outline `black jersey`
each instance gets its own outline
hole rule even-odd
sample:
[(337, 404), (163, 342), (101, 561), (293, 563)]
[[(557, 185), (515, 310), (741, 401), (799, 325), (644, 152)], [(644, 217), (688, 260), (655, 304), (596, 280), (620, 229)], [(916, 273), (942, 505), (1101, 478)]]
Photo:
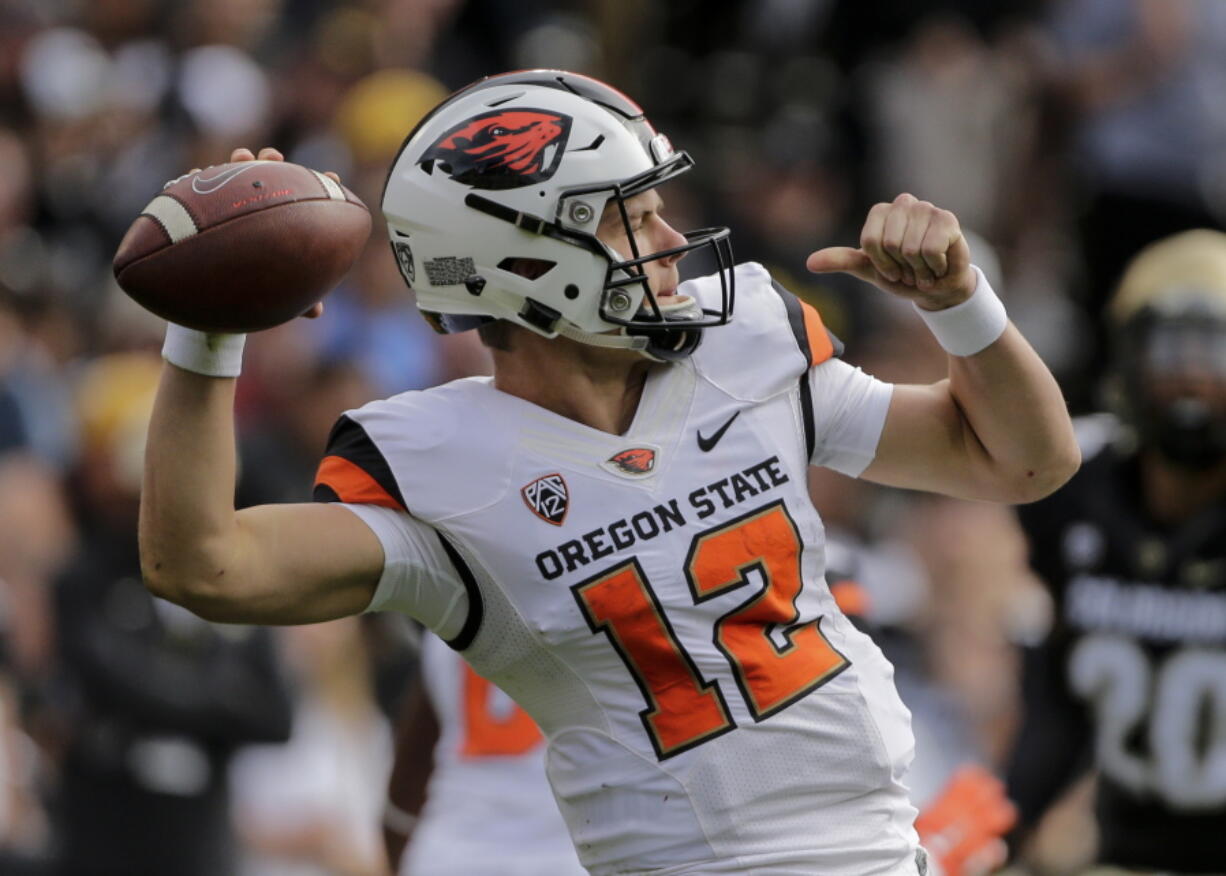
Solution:
[(1099, 776), (1096, 806), (1101, 835), (1100, 861), (1127, 867), (1194, 873), (1226, 873), (1226, 500), (1173, 527), (1151, 520), (1141, 501), (1138, 460), (1115, 451), (1107, 439), (1114, 422), (1102, 416), (1079, 423), (1085, 459), (1081, 471), (1061, 490), (1041, 502), (1019, 508), (1019, 516), (1030, 540), (1032, 566), (1050, 587), (1056, 610), (1049, 639), (1026, 655), (1026, 715), (1009, 771), (1010, 793), (1020, 806), (1023, 824), (1033, 823), (1070, 781), (1092, 766)]

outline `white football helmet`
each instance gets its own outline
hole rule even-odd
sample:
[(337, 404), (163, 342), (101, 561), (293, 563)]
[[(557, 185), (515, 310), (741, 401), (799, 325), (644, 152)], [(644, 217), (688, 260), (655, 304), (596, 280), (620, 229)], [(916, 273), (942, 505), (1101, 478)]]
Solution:
[[(587, 344), (634, 349), (658, 360), (684, 358), (696, 348), (704, 328), (728, 323), (734, 306), (733, 260), (727, 227), (687, 232), (685, 245), (660, 252), (638, 253), (628, 222), (625, 200), (690, 170), (694, 161), (654, 130), (637, 104), (615, 89), (589, 77), (557, 70), (530, 70), (485, 78), (452, 95), (421, 121), (402, 146), (387, 179), (382, 204), (395, 257), (423, 315), (440, 333), (463, 331), (494, 319), (505, 319), (548, 337), (562, 335)], [(649, 290), (644, 263), (705, 247), (712, 250), (723, 288), (719, 309), (705, 308), (681, 292), (661, 303)], [(597, 239), (596, 232), (607, 204), (617, 204), (633, 251), (627, 260)], [(535, 271), (514, 270), (524, 260), (535, 262)]]

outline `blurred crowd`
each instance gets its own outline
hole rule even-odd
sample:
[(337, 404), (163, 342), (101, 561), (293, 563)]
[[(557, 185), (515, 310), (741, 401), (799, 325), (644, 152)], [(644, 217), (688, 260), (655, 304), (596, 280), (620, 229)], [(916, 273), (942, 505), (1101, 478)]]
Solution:
[[(1013, 318), (1059, 377), (1076, 414), (1098, 409), (1105, 348), (1099, 311), (1124, 261), (1144, 243), (1183, 228), (1222, 225), (1226, 210), (1226, 6), (1215, 0), (921, 0), (677, 0), (0, 0), (0, 873), (381, 874), (378, 830), (391, 754), (391, 724), (415, 658), (412, 632), (394, 618), (372, 617), (277, 631), (215, 626), (149, 596), (141, 584), (134, 537), (144, 431), (159, 367), (162, 325), (124, 296), (111, 277), (110, 258), (128, 225), (168, 178), (224, 160), (235, 146), (277, 145), (291, 161), (334, 172), (375, 209), (386, 170), (405, 134), (437, 100), (481, 75), (540, 65), (588, 72), (625, 89), (699, 166), (665, 193), (675, 226), (731, 225), (737, 259), (764, 262), (780, 282), (816, 305), (855, 363), (888, 381), (922, 382), (943, 375), (943, 354), (907, 308), (856, 283), (805, 276), (804, 255), (822, 245), (854, 243), (867, 206), (905, 190), (955, 211)], [(962, 759), (1000, 766), (1018, 721), (1017, 647), (1042, 634), (1051, 607), (1026, 565), (1025, 545), (1010, 510), (888, 491), (816, 471), (812, 491), (838, 549), (831, 560), (861, 583), (917, 725), (916, 797), (933, 794)], [(336, 414), (372, 398), (486, 371), (489, 362), (474, 336), (435, 336), (417, 314), (377, 222), (367, 252), (327, 302), (324, 318), (278, 327), (250, 343), (240, 392), (241, 504), (307, 500), (317, 459)], [(1093, 852), (1082, 790), (1050, 818), (1030, 854), (1036, 872), (1071, 872)]]

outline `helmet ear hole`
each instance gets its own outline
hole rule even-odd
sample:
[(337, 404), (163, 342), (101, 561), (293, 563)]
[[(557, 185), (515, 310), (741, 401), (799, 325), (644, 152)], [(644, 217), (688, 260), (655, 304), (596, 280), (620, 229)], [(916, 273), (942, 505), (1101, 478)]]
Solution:
[(500, 269), (518, 275), (530, 280), (535, 280), (545, 275), (556, 266), (556, 262), (542, 259), (519, 257), (509, 257), (501, 260), (496, 267)]

